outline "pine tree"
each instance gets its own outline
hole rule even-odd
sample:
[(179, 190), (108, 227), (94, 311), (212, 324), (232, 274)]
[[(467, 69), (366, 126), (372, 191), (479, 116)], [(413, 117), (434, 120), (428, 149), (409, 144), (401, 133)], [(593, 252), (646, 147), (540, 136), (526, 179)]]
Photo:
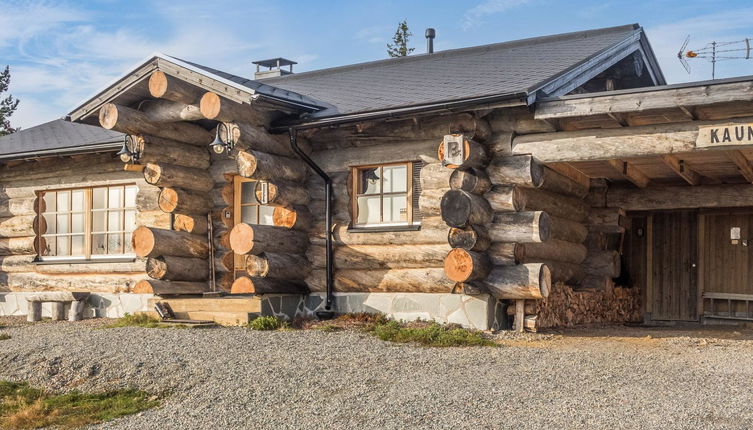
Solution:
[(396, 31), (393, 37), (393, 44), (387, 44), (388, 52), (389, 57), (399, 57), (406, 56), (415, 50), (412, 48), (408, 48), (408, 43), (409, 39), (412, 34), (409, 30), (406, 19), (399, 23)]
[[(12, 133), (18, 130), (10, 126), (9, 117), (18, 109), (19, 100), (10, 95), (5, 98), (0, 100), (0, 136)], [(6, 66), (4, 70), (0, 75), (0, 95), (1, 95), (8, 90), (10, 82), (10, 73), (9, 66)]]

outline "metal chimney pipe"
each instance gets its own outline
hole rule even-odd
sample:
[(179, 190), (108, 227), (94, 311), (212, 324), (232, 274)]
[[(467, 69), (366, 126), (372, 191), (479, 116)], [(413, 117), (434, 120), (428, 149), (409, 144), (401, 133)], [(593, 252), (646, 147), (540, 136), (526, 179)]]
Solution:
[(427, 28), (425, 32), (425, 36), (427, 40), (427, 53), (433, 53), (434, 51), (433, 41), (436, 36), (436, 32), (434, 28)]

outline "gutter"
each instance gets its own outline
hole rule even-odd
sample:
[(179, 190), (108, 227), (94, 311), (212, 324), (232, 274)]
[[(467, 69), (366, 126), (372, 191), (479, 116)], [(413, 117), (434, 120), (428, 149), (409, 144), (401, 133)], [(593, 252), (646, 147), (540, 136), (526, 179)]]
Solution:
[(97, 152), (106, 152), (120, 148), (122, 145), (122, 138), (121, 140), (109, 142), (104, 142), (88, 146), (82, 146), (71, 148), (54, 149), (6, 154), (0, 154), (0, 161), (6, 161), (32, 159), (60, 156), (82, 154)]

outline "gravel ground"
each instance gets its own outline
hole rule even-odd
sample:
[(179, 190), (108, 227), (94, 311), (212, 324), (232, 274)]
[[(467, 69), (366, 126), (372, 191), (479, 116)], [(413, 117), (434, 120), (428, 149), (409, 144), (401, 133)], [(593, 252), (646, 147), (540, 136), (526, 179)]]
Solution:
[(21, 380), (56, 390), (104, 390), (123, 387), (170, 393), (162, 407), (95, 427), (105, 429), (248, 429), (252, 428), (291, 429), (324, 427), (330, 429), (373, 429), (439, 428), (466, 429), (507, 428), (533, 429), (550, 428), (752, 428), (753, 330), (688, 330), (615, 327), (582, 329), (546, 334), (497, 334), (502, 347), (441, 349), (389, 344), (357, 331), (323, 332), (318, 330), (271, 332), (256, 332), (241, 328), (185, 329), (100, 328), (108, 321), (22, 323), (18, 318), (0, 318), (1, 332), (13, 337), (0, 343), (0, 379)]

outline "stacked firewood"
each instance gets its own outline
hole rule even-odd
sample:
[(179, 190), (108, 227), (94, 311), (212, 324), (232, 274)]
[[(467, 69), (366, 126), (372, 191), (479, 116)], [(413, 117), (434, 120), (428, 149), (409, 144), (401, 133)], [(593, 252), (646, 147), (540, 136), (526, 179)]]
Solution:
[[(526, 301), (525, 306), (526, 315), (524, 327), (535, 332), (537, 329), (570, 327), (587, 324), (637, 322), (641, 321), (640, 290), (636, 288), (629, 288), (615, 287), (611, 293), (605, 290), (575, 290), (561, 282), (555, 284), (546, 301)], [(514, 314), (514, 309), (511, 305), (508, 311), (510, 315)]]

